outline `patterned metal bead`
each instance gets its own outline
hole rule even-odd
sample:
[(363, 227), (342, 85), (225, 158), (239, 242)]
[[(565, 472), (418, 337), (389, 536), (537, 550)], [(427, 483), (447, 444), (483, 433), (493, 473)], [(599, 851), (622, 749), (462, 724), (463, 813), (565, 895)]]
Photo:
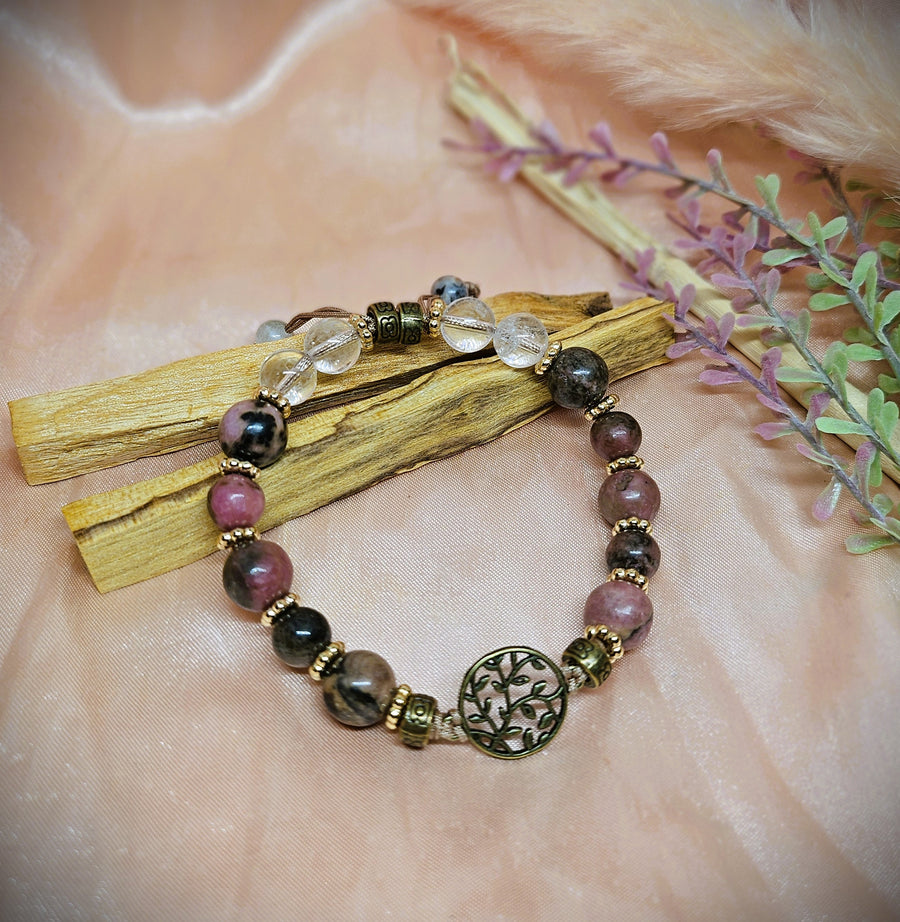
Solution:
[(611, 662), (615, 662), (621, 658), (624, 654), (623, 644), (619, 635), (612, 631), (605, 625), (593, 625), (585, 628), (584, 637), (590, 640), (598, 640), (605, 646)]
[(586, 409), (584, 413), (584, 418), (589, 421), (593, 421), (605, 414), (612, 411), (616, 407), (619, 402), (619, 397), (614, 394), (607, 394), (603, 399), (596, 404)]
[(346, 319), (356, 331), (361, 343), (363, 351), (371, 351), (374, 346), (374, 338), (373, 325), (370, 326), (369, 318), (360, 314), (351, 314)]
[(262, 387), (257, 394), (257, 399), (267, 402), (276, 407), (286, 419), (290, 417), (292, 410), (290, 402), (283, 396), (276, 391)]
[(298, 596), (293, 593), (288, 594), (277, 600), (262, 613), (260, 621), (263, 626), (270, 627), (282, 616), (287, 609), (293, 606), (300, 605), (300, 600)]
[(616, 568), (609, 573), (607, 578), (607, 582), (619, 580), (633, 583), (645, 592), (648, 592), (648, 580), (646, 576), (635, 569), (631, 568)]
[(369, 305), (367, 312), (368, 317), (373, 321), (375, 342), (381, 345), (388, 345), (399, 344), (401, 337), (401, 327), (400, 314), (396, 306), (390, 302), (376, 302)]
[(387, 712), (385, 719), (386, 728), (390, 731), (396, 731), (412, 692), (411, 688), (407, 685), (401, 684), (395, 691)]
[(635, 455), (617, 458), (609, 462), (606, 466), (607, 474), (613, 474), (620, 470), (631, 469), (638, 470), (642, 468), (644, 464), (644, 460), (640, 457)]
[(611, 670), (611, 660), (605, 644), (599, 639), (580, 637), (571, 642), (562, 655), (562, 662), (579, 666), (586, 675), (588, 684), (592, 687), (597, 687), (609, 677)]
[(627, 518), (618, 520), (613, 527), (612, 531), (614, 535), (618, 534), (624, 531), (635, 530), (642, 531), (649, 536), (653, 534), (653, 526), (649, 521), (635, 516), (632, 516)]
[(345, 646), (343, 642), (339, 641), (333, 641), (318, 655), (313, 663), (309, 668), (310, 675), (313, 680), (319, 682), (334, 671), (345, 653)]
[(218, 541), (218, 548), (224, 550), (230, 549), (241, 545), (248, 544), (259, 539), (259, 533), (255, 527), (243, 527), (234, 529), (222, 533)]
[(418, 344), (421, 340), (425, 322), (422, 308), (418, 302), (400, 302), (397, 306), (400, 322), (400, 344), (405, 346)]
[(437, 700), (430, 696), (421, 694), (412, 694), (409, 698), (398, 725), (399, 734), (402, 742), (409, 747), (420, 749), (426, 746), (432, 734), (437, 705)]
[(248, 461), (243, 461), (236, 458), (224, 458), (219, 463), (219, 469), (222, 475), (235, 473), (243, 475), (255, 480), (259, 475), (260, 469)]

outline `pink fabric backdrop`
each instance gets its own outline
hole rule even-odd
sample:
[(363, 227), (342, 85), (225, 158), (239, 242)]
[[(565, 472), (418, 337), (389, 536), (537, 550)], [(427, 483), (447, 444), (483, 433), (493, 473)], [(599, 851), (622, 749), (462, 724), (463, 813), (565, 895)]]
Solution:
[[(59, 510), (65, 502), (212, 455), (212, 445), (52, 485), (26, 487), (5, 420), (0, 692), (0, 917), (11, 920), (306, 919), (890, 919), (900, 915), (897, 776), (900, 570), (896, 551), (852, 559), (841, 547), (852, 526), (845, 506), (824, 526), (807, 511), (824, 483), (789, 443), (764, 444), (748, 430), (767, 416), (751, 395), (697, 385), (698, 364), (688, 359), (620, 383), (615, 389), (645, 425), (644, 455), (665, 496), (657, 527), (664, 563), (651, 588), (657, 619), (648, 642), (622, 662), (605, 688), (573, 697), (564, 731), (544, 753), (517, 763), (496, 762), (464, 746), (436, 745), (416, 754), (379, 729), (350, 732), (323, 713), (317, 688), (273, 657), (265, 631), (223, 598), (219, 555), (148, 583), (100, 596), (92, 586)], [(500, 186), (439, 142), (466, 133), (439, 100), (448, 66), (436, 47), (446, 23), (369, 1), (230, 3), (9, 4), (0, 9), (0, 394), (5, 400), (132, 372), (249, 340), (258, 322), (329, 302), (353, 307), (416, 295), (446, 271), (479, 280), (486, 292), (521, 289), (569, 292), (606, 288), (624, 302), (618, 263), (521, 185)], [(579, 632), (583, 599), (604, 575), (593, 495), (602, 478), (579, 417), (559, 411), (487, 446), (399, 477), (284, 526), (274, 534), (296, 562), (295, 590), (330, 618), (338, 638), (385, 654), (400, 678), (451, 706), (463, 670), (482, 653), (508, 642), (557, 651)], [(605, 116), (625, 147), (640, 151), (656, 125), (562, 67), (549, 71), (485, 36), (456, 27), (463, 49), (572, 138)], [(707, 147), (721, 146), (737, 182), (789, 166), (776, 145), (740, 128), (672, 137), (676, 153), (699, 170)], [(642, 187), (616, 196), (623, 210), (651, 232), (671, 240), (655, 191)]]

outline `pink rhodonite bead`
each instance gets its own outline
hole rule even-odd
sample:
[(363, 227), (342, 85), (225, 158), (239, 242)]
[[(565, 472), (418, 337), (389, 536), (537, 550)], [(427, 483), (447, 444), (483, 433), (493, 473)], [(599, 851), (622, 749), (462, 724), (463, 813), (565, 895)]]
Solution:
[(209, 513), (216, 525), (224, 532), (241, 527), (250, 527), (256, 524), (262, 516), (265, 505), (265, 497), (262, 488), (254, 481), (248, 477), (240, 474), (228, 474), (219, 478), (209, 490), (207, 502)]
[(285, 551), (274, 542), (259, 540), (234, 548), (226, 560), (223, 570), (223, 585), (229, 597), (240, 606), (251, 611), (261, 612), (290, 590), (293, 573), (291, 561)]
[(608, 524), (613, 525), (619, 520), (633, 516), (651, 521), (658, 511), (660, 504), (660, 491), (655, 481), (641, 470), (625, 469), (608, 476), (599, 490), (599, 512)]
[(591, 592), (586, 601), (584, 615), (585, 626), (598, 625), (605, 625), (622, 639), (624, 650), (630, 650), (641, 642), (649, 631), (652, 623), (653, 609), (651, 601), (645, 592), (633, 583), (621, 579), (603, 583)]

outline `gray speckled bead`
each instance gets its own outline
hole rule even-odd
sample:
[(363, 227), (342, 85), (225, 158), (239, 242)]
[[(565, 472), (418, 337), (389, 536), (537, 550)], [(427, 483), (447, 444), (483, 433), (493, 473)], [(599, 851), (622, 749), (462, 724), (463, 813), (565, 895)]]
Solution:
[(374, 652), (363, 650), (349, 651), (341, 660), (336, 671), (325, 677), (322, 682), (323, 699), (327, 709), (337, 720), (350, 726), (363, 727), (377, 723), (385, 716), (397, 684), (393, 670), (383, 658)]
[(267, 467), (279, 458), (287, 445), (287, 435), (284, 417), (278, 409), (266, 401), (249, 399), (234, 404), (224, 415), (219, 426), (218, 435), (221, 447), (226, 456), (249, 462), (259, 467)]
[(465, 282), (458, 277), (451, 275), (447, 275), (441, 277), (436, 280), (431, 287), (431, 294), (441, 298), (447, 306), (455, 301), (469, 296), (468, 288)]
[(609, 380), (608, 368), (604, 360), (598, 355), (590, 350), (580, 347), (571, 347), (562, 350), (546, 373), (545, 378), (554, 402), (561, 406), (568, 408), (585, 409), (600, 401), (605, 393)]

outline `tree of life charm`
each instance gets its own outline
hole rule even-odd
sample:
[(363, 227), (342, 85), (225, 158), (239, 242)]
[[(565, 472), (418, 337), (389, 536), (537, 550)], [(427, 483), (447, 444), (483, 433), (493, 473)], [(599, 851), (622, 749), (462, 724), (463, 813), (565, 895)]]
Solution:
[(491, 652), (480, 659), (468, 670), (461, 686), (458, 707), (464, 731), (472, 744), (491, 756), (507, 759), (521, 758), (543, 749), (557, 733), (563, 722), (567, 705), (567, 685), (560, 668), (540, 652), (526, 647), (506, 647)]

